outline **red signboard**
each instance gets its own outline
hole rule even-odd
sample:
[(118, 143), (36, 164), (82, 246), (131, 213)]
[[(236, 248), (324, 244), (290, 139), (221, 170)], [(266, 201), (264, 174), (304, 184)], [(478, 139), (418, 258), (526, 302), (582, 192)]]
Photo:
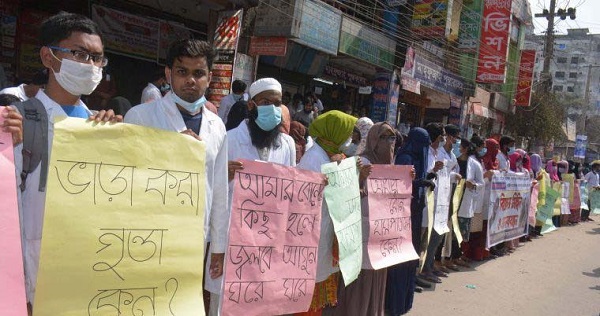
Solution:
[(512, 0), (485, 0), (484, 7), (481, 31), (481, 35), (476, 82), (485, 83), (504, 83), (505, 79), (505, 75), (510, 26), (511, 6)]
[(256, 56), (256, 55), (279, 56), (285, 56), (287, 51), (287, 38), (283, 37), (251, 37), (250, 47), (249, 51), (249, 55)]
[(520, 106), (530, 106), (530, 101), (531, 91), (533, 76), (533, 70), (535, 62), (536, 54), (536, 50), (521, 50), (520, 66), (518, 76), (518, 83), (516, 92), (515, 97), (516, 100), (515, 105)]

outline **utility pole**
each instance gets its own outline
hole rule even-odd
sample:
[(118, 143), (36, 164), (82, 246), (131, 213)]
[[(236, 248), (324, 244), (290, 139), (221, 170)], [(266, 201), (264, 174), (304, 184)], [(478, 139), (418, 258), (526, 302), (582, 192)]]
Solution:
[(542, 82), (542, 87), (543, 91), (548, 93), (551, 91), (552, 81), (552, 76), (550, 73), (550, 64), (553, 57), (554, 43), (554, 18), (559, 17), (564, 21), (568, 15), (573, 21), (576, 17), (576, 8), (560, 9), (556, 12), (556, 0), (551, 0), (549, 10), (545, 9), (540, 13), (533, 15), (536, 17), (544, 17), (548, 20), (548, 24), (546, 32), (544, 50), (544, 60), (543, 69), (540, 75), (540, 79)]

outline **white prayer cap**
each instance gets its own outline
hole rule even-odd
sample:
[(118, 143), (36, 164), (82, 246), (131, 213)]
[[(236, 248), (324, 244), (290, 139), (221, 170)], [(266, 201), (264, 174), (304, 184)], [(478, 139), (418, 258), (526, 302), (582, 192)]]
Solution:
[(250, 97), (253, 98), (260, 93), (265, 91), (272, 90), (277, 91), (281, 93), (282, 91), (282, 87), (281, 85), (276, 79), (272, 78), (262, 78), (252, 83), (249, 89)]

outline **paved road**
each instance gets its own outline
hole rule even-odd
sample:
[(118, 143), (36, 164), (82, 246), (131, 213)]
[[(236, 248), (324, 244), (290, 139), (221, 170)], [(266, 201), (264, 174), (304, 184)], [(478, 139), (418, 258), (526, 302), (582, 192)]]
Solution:
[[(435, 291), (426, 291), (416, 295), (412, 311), (407, 315), (412, 316), (426, 315), (441, 316), (499, 315), (552, 316), (556, 315), (573, 316), (600, 315), (600, 216), (594, 216), (595, 222), (588, 222), (570, 227), (565, 227), (519, 247), (515, 253), (493, 260), (486, 261), (468, 270), (453, 273), (436, 287)], [(466, 285), (475, 285), (475, 289), (466, 288)]]

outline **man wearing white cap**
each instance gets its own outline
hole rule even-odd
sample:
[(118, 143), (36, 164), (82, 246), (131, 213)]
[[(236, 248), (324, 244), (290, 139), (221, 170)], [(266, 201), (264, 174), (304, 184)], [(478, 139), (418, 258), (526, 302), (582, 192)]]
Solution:
[[(228, 160), (229, 188), (228, 213), (230, 213), (232, 200), (232, 189), (235, 172), (244, 168), (239, 159), (257, 160), (289, 166), (296, 166), (296, 156), (294, 140), (288, 135), (280, 131), (280, 126), (282, 122), (282, 113), (281, 109), (282, 99), (282, 85), (274, 78), (264, 78), (256, 81), (249, 87), (250, 98), (248, 102), (249, 118), (241, 122), (238, 127), (229, 131), (227, 136)], [(220, 300), (219, 295), (221, 288), (221, 279), (207, 279), (205, 288), (211, 292), (210, 309), (209, 315), (217, 315), (218, 305)]]

